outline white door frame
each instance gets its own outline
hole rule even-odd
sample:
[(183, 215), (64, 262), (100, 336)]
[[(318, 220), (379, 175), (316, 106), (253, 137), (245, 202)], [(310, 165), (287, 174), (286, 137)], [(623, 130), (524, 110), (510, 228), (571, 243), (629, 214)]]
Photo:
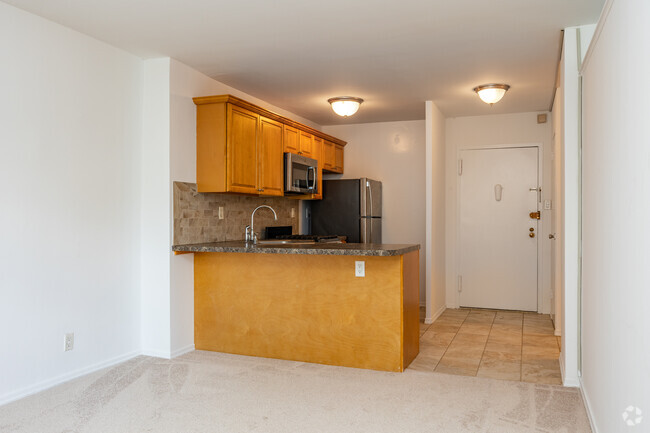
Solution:
[[(456, 152), (456, 158), (457, 166), (460, 159), (461, 151), (474, 150), (485, 150), (515, 148), (537, 148), (538, 152), (538, 183), (537, 188), (542, 187), (543, 181), (543, 156), (544, 154), (543, 143), (521, 143), (519, 144), (511, 144), (491, 145), (483, 147), (468, 147), (458, 148)], [(461, 260), (460, 205), (461, 207), (460, 186), (460, 177), (456, 172), (456, 196), (455, 223), (456, 231), (455, 236), (456, 240), (455, 265), (455, 281), (458, 281), (459, 267)], [(537, 312), (541, 312), (543, 301), (543, 292), (541, 289), (543, 285), (543, 277), (542, 273), (543, 267), (543, 237), (539, 236), (537, 247)], [(546, 233), (546, 218), (543, 218), (538, 221), (538, 234)], [(454, 304), (460, 307), (460, 293), (456, 286)], [(538, 210), (543, 211), (543, 198), (541, 204), (538, 200)], [(544, 190), (538, 197), (543, 197)]]

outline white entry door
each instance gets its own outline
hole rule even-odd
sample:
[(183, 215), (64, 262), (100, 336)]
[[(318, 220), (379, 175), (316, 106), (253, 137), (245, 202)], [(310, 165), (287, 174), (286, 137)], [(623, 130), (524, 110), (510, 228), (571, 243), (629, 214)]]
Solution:
[(460, 268), (459, 276), (460, 306), (471, 307), (537, 311), (537, 266), (538, 221), (529, 214), (538, 211), (538, 147), (527, 147), (460, 151)]

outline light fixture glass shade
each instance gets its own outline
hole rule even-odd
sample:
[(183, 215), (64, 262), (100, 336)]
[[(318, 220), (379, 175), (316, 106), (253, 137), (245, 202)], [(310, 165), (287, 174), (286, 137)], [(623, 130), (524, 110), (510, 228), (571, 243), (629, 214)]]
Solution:
[(491, 105), (501, 100), (510, 86), (505, 84), (488, 84), (479, 86), (473, 89), (478, 95), (482, 101), (486, 103)]
[(363, 99), (355, 97), (337, 97), (328, 99), (334, 112), (340, 116), (346, 117), (355, 114), (358, 110)]

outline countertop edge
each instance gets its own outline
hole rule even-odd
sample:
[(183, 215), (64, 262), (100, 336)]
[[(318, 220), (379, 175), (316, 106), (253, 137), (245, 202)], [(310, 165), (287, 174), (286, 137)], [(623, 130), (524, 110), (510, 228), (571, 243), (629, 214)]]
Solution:
[[(397, 244), (393, 246), (392, 244), (379, 244), (374, 248), (337, 248), (330, 244), (326, 246), (320, 246), (316, 245), (307, 247), (301, 246), (265, 246), (223, 245), (221, 246), (216, 243), (200, 244), (176, 245), (172, 246), (172, 251), (179, 252), (205, 253), (208, 252), (279, 254), (323, 255), (343, 255), (366, 256), (396, 256), (419, 250), (420, 244)], [(337, 244), (340, 245), (351, 245), (349, 244)]]

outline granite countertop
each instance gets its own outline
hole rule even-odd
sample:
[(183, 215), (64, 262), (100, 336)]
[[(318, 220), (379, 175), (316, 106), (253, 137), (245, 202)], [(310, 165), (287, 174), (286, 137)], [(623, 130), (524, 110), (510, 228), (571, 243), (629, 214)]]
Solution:
[(172, 250), (176, 252), (222, 252), (245, 253), (290, 254), (333, 255), (385, 256), (394, 256), (401, 255), (421, 249), (419, 244), (372, 244), (350, 243), (320, 243), (293, 245), (289, 244), (285, 245), (256, 245), (248, 244), (243, 241), (225, 241), (227, 242), (204, 243), (198, 244), (176, 245), (172, 246)]

